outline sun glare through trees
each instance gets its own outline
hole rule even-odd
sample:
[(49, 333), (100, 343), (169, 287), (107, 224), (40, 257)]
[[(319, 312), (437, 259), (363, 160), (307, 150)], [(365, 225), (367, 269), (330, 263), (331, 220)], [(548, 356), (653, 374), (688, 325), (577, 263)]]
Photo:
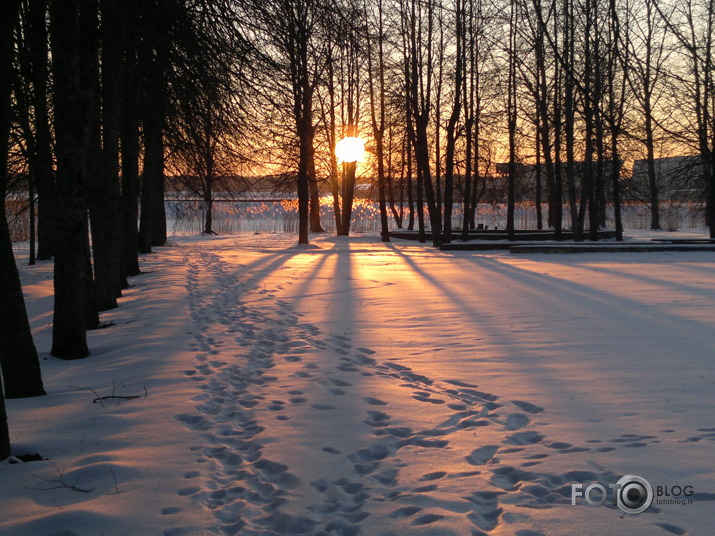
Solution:
[[(400, 534), (562, 536), (574, 534), (705, 534), (714, 494), (706, 447), (715, 437), (712, 402), (714, 329), (715, 159), (715, 0), (1, 0), (0, 22), (0, 482), (0, 533), (12, 536), (82, 536), (86, 534), (393, 536)], [(683, 458), (684, 470), (676, 478), (666, 462)], [(13, 467), (27, 461), (40, 461), (38, 472)], [(693, 506), (681, 517), (665, 505)]]

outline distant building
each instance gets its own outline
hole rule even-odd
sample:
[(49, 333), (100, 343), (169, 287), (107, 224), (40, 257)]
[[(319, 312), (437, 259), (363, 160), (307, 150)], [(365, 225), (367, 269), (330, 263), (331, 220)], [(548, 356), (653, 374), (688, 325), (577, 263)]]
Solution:
[[(702, 167), (702, 161), (700, 156), (674, 156), (676, 157), (658, 158), (654, 160), (656, 181), (659, 200), (666, 201), (697, 202), (701, 200), (705, 188)], [(644, 200), (649, 199), (650, 187), (648, 177), (648, 164), (646, 159), (634, 161), (632, 178), (627, 187), (633, 198)]]
[[(516, 194), (517, 200), (534, 201), (534, 190), (536, 183), (537, 173), (540, 173), (543, 191), (547, 192), (546, 166), (543, 162), (539, 167), (533, 164), (516, 163)], [(598, 161), (591, 162), (592, 180), (595, 182), (600, 171), (606, 195), (610, 197), (612, 189), (612, 160), (605, 160), (599, 165)], [(585, 161), (575, 161), (574, 166), (574, 180), (577, 190), (580, 194), (583, 179), (586, 175), (587, 165)], [(505, 185), (509, 174), (509, 163), (496, 163), (496, 169), (497, 179), (503, 181)], [(568, 186), (568, 180), (567, 175), (568, 165), (565, 161), (560, 163), (560, 177), (565, 200)]]

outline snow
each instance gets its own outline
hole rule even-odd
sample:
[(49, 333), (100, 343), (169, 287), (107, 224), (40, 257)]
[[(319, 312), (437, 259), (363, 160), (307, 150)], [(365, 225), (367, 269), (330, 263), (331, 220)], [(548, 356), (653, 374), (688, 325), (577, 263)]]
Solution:
[[(383, 245), (375, 235), (312, 236), (313, 248), (298, 247), (290, 234), (221, 237), (181, 237), (141, 261), (145, 274), (134, 278), (118, 309), (102, 315), (110, 327), (90, 333), (91, 358), (68, 363), (50, 357), (52, 263), (20, 267), (48, 397), (7, 401), (14, 454), (40, 453), (46, 461), (0, 465), (0, 532), (3, 536), (222, 535), (472, 535), (565, 536), (625, 533), (636, 535), (711, 533), (715, 434), (715, 252), (594, 253), (577, 255), (446, 252), (400, 240)], [(571, 505), (571, 483), (614, 483), (625, 474), (643, 475), (655, 486), (693, 486), (693, 504), (655, 504), (643, 515), (626, 515), (614, 506)], [(648, 239), (656, 235), (640, 230), (633, 239)], [(92, 401), (107, 395), (134, 397)], [(704, 235), (692, 230), (678, 238)]]

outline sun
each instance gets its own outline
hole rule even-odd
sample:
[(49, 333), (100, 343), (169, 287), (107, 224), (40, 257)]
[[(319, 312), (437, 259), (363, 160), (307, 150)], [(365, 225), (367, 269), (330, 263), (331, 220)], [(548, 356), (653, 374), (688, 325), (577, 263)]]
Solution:
[(365, 141), (356, 137), (345, 137), (338, 142), (335, 149), (336, 155), (341, 162), (364, 162), (365, 146)]

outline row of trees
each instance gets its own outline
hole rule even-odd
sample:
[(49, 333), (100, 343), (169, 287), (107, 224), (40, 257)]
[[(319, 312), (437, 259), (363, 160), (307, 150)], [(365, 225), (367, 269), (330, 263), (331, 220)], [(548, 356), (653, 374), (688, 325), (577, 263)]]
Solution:
[[(308, 230), (320, 231), (317, 197), (321, 188), (334, 194), (337, 229), (341, 232), (354, 190), (348, 175), (343, 176), (334, 155), (335, 140), (348, 134), (368, 137), (372, 156), (367, 174), (375, 177), (376, 196), (380, 203), (385, 240), (388, 209), (401, 225), (402, 205), (396, 202), (396, 192), (407, 193), (410, 224), (431, 228), (433, 242), (451, 241), (455, 199), (463, 203), (463, 234), (474, 225), (475, 209), (489, 177), (500, 171), (507, 176), (507, 230), (513, 231), (517, 184), (525, 164), (533, 167), (532, 198), (542, 220), (558, 234), (569, 226), (580, 240), (588, 228), (593, 239), (606, 223), (607, 207), (613, 206), (616, 230), (621, 234), (620, 201), (625, 161), (646, 159), (653, 228), (660, 228), (657, 158), (677, 154), (698, 154), (708, 223), (713, 224), (713, 149), (715, 145), (713, 59), (713, 0), (703, 0), (447, 0), (424, 2), (417, 0), (299, 0), (268, 2), (237, 0), (226, 4), (235, 19), (230, 29), (249, 45), (250, 75), (246, 89), (254, 106), (252, 124), (260, 126), (247, 138), (274, 162), (295, 162), (300, 206), (300, 242), (308, 241)], [(547, 215), (540, 214), (543, 201), (548, 205)]]
[[(337, 232), (348, 235), (355, 187), (354, 170), (337, 162), (334, 145), (345, 135), (366, 137), (372, 156), (367, 164), (380, 206), (383, 240), (388, 240), (388, 210), (400, 225), (417, 226), (424, 238), (427, 227), (435, 244), (453, 240), (452, 217), (457, 203), (462, 203), (462, 235), (475, 226), (475, 208), (497, 166), (507, 179), (507, 230), (513, 233), (518, 176), (525, 163), (533, 167), (533, 198), (542, 220), (557, 233), (570, 226), (578, 238), (605, 225), (607, 205), (613, 205), (618, 232), (622, 163), (640, 154), (647, 159), (654, 228), (659, 227), (656, 157), (688, 152), (699, 156), (706, 189), (707, 223), (715, 236), (715, 176), (713, 172), (715, 85), (713, 63), (714, 0), (266, 0), (11, 0), (3, 2), (0, 135), (2, 190), (7, 191), (18, 177), (27, 177), (33, 225), (37, 215), (37, 248), (30, 257), (55, 260), (55, 309), (52, 354), (65, 360), (87, 356), (86, 330), (99, 327), (99, 311), (115, 307), (129, 276), (139, 274), (138, 255), (166, 242), (164, 196), (166, 168), (206, 202), (206, 232), (211, 232), (211, 205), (218, 189), (245, 188), (234, 177), (277, 175), (292, 177), (299, 200), (299, 242), (308, 243), (309, 231), (321, 232), (320, 193), (332, 192)], [(43, 389), (3, 213), (0, 241), (2, 317), (0, 324), (0, 361), (7, 396), (35, 396)]]
[[(214, 139), (203, 137), (198, 109), (205, 110), (214, 90), (233, 84), (233, 58), (221, 53), (229, 48), (212, 34), (212, 21), (201, 17), (200, 5), (191, 6), (178, 0), (53, 0), (14, 0), (2, 3), (0, 86), (0, 188), (4, 194), (18, 178), (26, 178), (34, 220), (35, 191), (37, 196), (37, 250), (32, 242), (31, 262), (54, 258), (54, 310), (51, 354), (64, 360), (88, 357), (87, 330), (100, 327), (99, 312), (115, 307), (129, 276), (140, 274), (138, 255), (166, 242), (164, 205), (165, 167), (170, 151), (178, 146), (177, 157), (193, 164), (205, 153), (204, 144), (216, 144)], [(11, 398), (44, 395), (37, 352), (31, 335), (3, 205), (0, 229), (0, 364), (5, 397)], [(0, 407), (0, 459), (10, 454), (4, 405)], [(231, 131), (221, 122), (219, 131), (225, 136)], [(223, 99), (216, 99), (217, 108), (229, 106)], [(168, 123), (179, 125), (172, 131)]]

